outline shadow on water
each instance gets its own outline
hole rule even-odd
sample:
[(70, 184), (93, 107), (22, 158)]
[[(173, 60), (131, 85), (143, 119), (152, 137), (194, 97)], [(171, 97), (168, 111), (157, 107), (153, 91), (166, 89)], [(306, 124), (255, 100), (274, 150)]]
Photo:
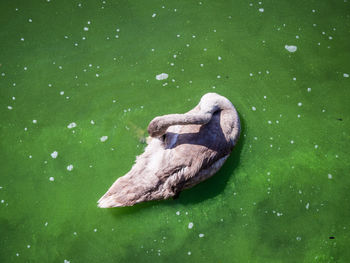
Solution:
[(190, 189), (185, 190), (181, 193), (179, 198), (175, 200), (170, 199), (161, 201), (153, 201), (137, 204), (131, 207), (123, 207), (108, 209), (113, 216), (118, 217), (125, 215), (131, 215), (139, 212), (142, 210), (146, 210), (151, 208), (155, 205), (166, 206), (173, 206), (176, 204), (180, 204), (187, 205), (199, 203), (212, 198), (222, 193), (226, 186), (229, 179), (233, 174), (234, 170), (239, 166), (241, 153), (244, 143), (244, 137), (245, 125), (244, 121), (240, 115), (241, 129), (241, 134), (240, 138), (238, 142), (234, 148), (230, 156), (225, 163), (221, 169), (212, 177), (200, 183), (194, 187)]
[(133, 206), (128, 207), (124, 207), (110, 208), (108, 210), (111, 214), (117, 218), (121, 216), (127, 215), (131, 215), (140, 212), (141, 210), (145, 210), (150, 208), (159, 201), (149, 201), (151, 202), (146, 202), (137, 204)]

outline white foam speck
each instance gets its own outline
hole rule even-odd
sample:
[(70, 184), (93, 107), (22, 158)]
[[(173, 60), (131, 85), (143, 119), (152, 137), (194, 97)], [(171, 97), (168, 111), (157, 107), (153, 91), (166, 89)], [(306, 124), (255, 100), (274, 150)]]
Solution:
[(180, 215), (180, 211), (178, 211), (177, 210), (176, 215)]
[(91, 120), (90, 122), (93, 126), (95, 124), (94, 120)]
[(32, 246), (28, 245), (27, 244), (27, 248), (30, 248)]
[(48, 224), (48, 222), (45, 222), (44, 226), (45, 224), (45, 228)]
[(344, 72), (343, 77), (348, 78), (349, 76), (349, 74), (345, 73)]
[(50, 181), (54, 181), (54, 177), (50, 177), (49, 179)]
[(186, 254), (191, 255), (191, 251), (187, 251), (189, 252)]
[(97, 232), (97, 229), (95, 227), (94, 232)]
[(290, 45), (285, 45), (285, 49), (290, 52), (292, 53), (296, 51), (297, 51), (297, 46), (292, 45), (288, 46)]
[(332, 174), (328, 174), (328, 179), (332, 179)]
[(309, 208), (309, 205), (311, 204), (307, 203), (305, 207), (308, 211)]
[(12, 106), (8, 106), (8, 109), (11, 110), (14, 108)]
[(156, 17), (156, 13), (153, 13), (152, 16), (152, 18)]
[(82, 28), (85, 30), (83, 31), (88, 31), (90, 29), (87, 27)]
[(256, 107), (253, 106), (252, 109), (254, 111), (256, 111)]
[(58, 153), (59, 152), (55, 151), (51, 153), (51, 157), (55, 159), (56, 157), (57, 159), (58, 154)]
[(188, 225), (188, 228), (191, 229), (192, 229), (194, 225), (191, 221)]
[(70, 261), (65, 259), (64, 262), (65, 263), (70, 263)]
[(259, 12), (264, 12), (264, 8), (259, 8)]
[(73, 165), (71, 164), (67, 166), (67, 169), (68, 171), (72, 171), (73, 169)]
[(311, 88), (308, 88), (307, 91), (310, 92), (311, 92)]
[(70, 129), (73, 128), (74, 128), (78, 125), (74, 122), (71, 123), (66, 127)]
[(218, 60), (222, 60), (222, 57), (220, 56), (218, 56)]
[(164, 80), (168, 78), (168, 74), (164, 73), (160, 73), (162, 74), (156, 75), (156, 79), (159, 80)]
[(299, 107), (303, 105), (302, 104), (300, 101), (298, 104)]
[(35, 124), (37, 123), (37, 120), (35, 120), (31, 121)]
[(108, 136), (102, 136), (100, 139), (101, 142), (105, 142), (108, 138)]
[(200, 233), (199, 236), (200, 238), (204, 237), (204, 234)]

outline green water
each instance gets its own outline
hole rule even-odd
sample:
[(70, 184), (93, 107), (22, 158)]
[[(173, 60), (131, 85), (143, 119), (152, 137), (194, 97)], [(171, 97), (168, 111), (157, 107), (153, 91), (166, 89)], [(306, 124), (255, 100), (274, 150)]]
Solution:
[[(349, 117), (350, 109), (350, 2), (341, 0), (333, 1), (239, 1), (57, 1), (9, 1), (1, 0), (0, 6), (0, 262), (204, 262), (349, 262), (350, 194)], [(145, 146), (143, 142), (149, 120), (158, 115), (186, 112), (196, 105), (203, 94), (214, 91), (230, 99), (240, 113), (243, 128), (241, 139), (222, 169), (212, 178), (181, 194), (179, 199), (145, 203), (128, 208), (98, 209), (95, 203), (116, 179), (126, 173)], [(159, 81), (154, 77), (163, 72), (169, 74), (169, 79)], [(288, 52), (286, 45), (298, 47), (295, 52)], [(66, 127), (73, 122), (78, 126), (70, 129)], [(55, 150), (58, 154), (57, 159), (50, 156)], [(101, 136), (109, 136), (105, 142), (100, 141)]]

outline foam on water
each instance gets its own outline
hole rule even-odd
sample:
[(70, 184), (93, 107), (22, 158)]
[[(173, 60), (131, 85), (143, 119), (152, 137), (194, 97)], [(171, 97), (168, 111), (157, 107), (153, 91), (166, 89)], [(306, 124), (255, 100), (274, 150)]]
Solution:
[(51, 153), (51, 157), (55, 159), (56, 157), (57, 159), (58, 154), (58, 153), (59, 152), (55, 151)]
[(168, 74), (164, 73), (163, 73), (156, 75), (156, 79), (159, 80), (164, 80), (168, 78)]
[(108, 136), (102, 136), (100, 139), (101, 142), (105, 142), (108, 138)]
[(292, 45), (288, 46), (290, 45), (285, 45), (285, 49), (290, 52), (293, 53), (297, 51), (297, 46)]
[(69, 129), (74, 128), (78, 125), (74, 122), (70, 123), (67, 127)]

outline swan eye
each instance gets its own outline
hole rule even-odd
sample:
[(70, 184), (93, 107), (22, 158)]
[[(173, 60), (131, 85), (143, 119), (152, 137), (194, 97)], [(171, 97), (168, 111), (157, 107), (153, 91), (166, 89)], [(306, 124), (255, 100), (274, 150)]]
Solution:
[(166, 134), (163, 134), (162, 137), (161, 137), (163, 142), (167, 141), (166, 140)]

